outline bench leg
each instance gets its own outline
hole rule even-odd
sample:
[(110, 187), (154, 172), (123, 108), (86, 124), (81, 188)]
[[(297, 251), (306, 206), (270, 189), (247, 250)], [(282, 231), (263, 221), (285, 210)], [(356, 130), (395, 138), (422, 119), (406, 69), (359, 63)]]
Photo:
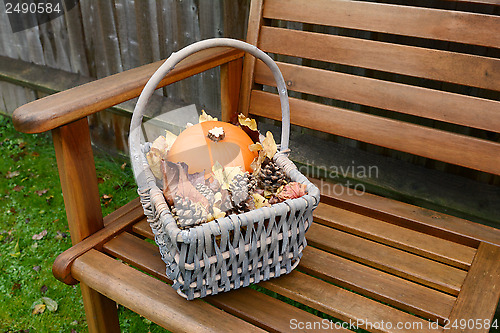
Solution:
[[(61, 183), (69, 227), (73, 244), (77, 243), (104, 227), (97, 183), (97, 179), (87, 119), (86, 117), (61, 127), (54, 129), (52, 133)], [(81, 282), (81, 290), (90, 333), (120, 332), (116, 303)]]
[(116, 303), (112, 300), (92, 289), (82, 282), (80, 284), (83, 300), (88, 326), (88, 333), (111, 333), (120, 332)]

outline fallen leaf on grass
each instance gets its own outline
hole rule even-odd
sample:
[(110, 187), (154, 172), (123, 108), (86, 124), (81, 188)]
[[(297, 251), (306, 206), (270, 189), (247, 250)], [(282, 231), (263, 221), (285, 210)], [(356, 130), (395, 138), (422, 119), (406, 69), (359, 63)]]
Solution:
[(14, 283), (11, 289), (12, 292), (16, 290), (19, 290), (21, 288), (21, 284), (17, 282), (15, 283)]
[(41, 266), (37, 265), (33, 267), (33, 271), (34, 269), (37, 273), (38, 272), (41, 270)]
[(20, 175), (20, 171), (16, 170), (17, 171), (7, 171), (7, 173), (5, 177), (8, 179), (10, 179), (16, 177)]
[(45, 228), (44, 230), (37, 234), (35, 234), (32, 236), (32, 240), (40, 240), (47, 235), (47, 231)]
[(34, 315), (43, 313), (45, 311), (46, 305), (44, 304), (36, 304), (33, 309), (32, 314), (34, 314)]
[(25, 186), (21, 186), (17, 185), (13, 188), (14, 191), (19, 192), (25, 188)]
[(17, 213), (16, 209), (13, 207), (12, 207), (9, 209), (10, 213), (15, 214)]
[(41, 293), (44, 294), (48, 291), (48, 287), (46, 285), (42, 285), (42, 287), (40, 289)]
[(42, 196), (44, 194), (48, 192), (48, 189), (44, 189), (42, 190), (34, 191), (38, 196)]
[(36, 152), (34, 152), (31, 154), (33, 157), (37, 157), (40, 156), (38, 152), (34, 151)]
[(97, 183), (100, 184), (104, 182), (104, 179), (102, 177), (98, 177), (97, 179)]
[(127, 165), (127, 163), (125, 162), (121, 165), (120, 169), (121, 167), (121, 170), (124, 170)]
[(19, 240), (18, 240), (15, 245), (13, 250), (10, 254), (9, 252), (10, 256), (11, 256), (15, 258), (19, 257), (21, 255), (20, 250), (19, 244)]
[(46, 309), (51, 312), (53, 312), (57, 311), (58, 307), (58, 303), (50, 298), (46, 297), (42, 297), (42, 299), (45, 305), (46, 305)]

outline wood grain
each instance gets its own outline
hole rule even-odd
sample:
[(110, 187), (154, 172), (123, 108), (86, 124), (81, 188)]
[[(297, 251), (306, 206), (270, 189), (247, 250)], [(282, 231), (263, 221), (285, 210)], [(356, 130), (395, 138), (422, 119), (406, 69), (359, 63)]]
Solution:
[(93, 155), (90, 139), (89, 129), (87, 119), (83, 118), (66, 126), (54, 129), (52, 133), (58, 168), (72, 243), (75, 244), (104, 227), (100, 203), (98, 187)]
[[(489, 332), (489, 328), (484, 327), (486, 320), (491, 321), (495, 313), (500, 297), (500, 247), (485, 243), (481, 243), (476, 256), (469, 272), (466, 278), (461, 291), (454, 306), (449, 319), (450, 332)], [(465, 321), (466, 323), (462, 329), (460, 321)], [(477, 322), (481, 322), (482, 330), (477, 323)], [(453, 327), (454, 323), (458, 324), (458, 328)], [(474, 323), (469, 322), (470, 318)]]
[[(250, 99), (250, 93), (254, 85), (254, 70), (256, 59), (250, 55), (246, 55), (244, 58), (239, 106), (238, 113), (242, 113), (247, 116), (248, 114)], [(263, 23), (262, 13), (263, 9), (263, 0), (255, 0), (250, 2), (250, 7), (247, 32), (246, 41), (248, 43), (257, 46), (261, 27)]]
[(385, 303), (434, 321), (439, 320), (442, 324), (448, 318), (456, 298), (451, 296), (381, 271), (329, 253), (312, 247), (307, 247), (304, 251), (298, 268), (308, 274)]
[(438, 50), (354, 38), (264, 26), (261, 30), (258, 46), (265, 51), (279, 54), (365, 68), (453, 83), (498, 91), (499, 89), (498, 82), (500, 78), (500, 59)]
[(346, 190), (341, 193), (333, 193), (331, 183), (313, 178), (308, 178), (321, 190), (321, 200), (325, 203), (367, 216), (415, 230), (463, 244), (472, 247), (478, 247), (480, 242), (484, 242), (494, 244), (500, 247), (500, 230), (455, 217), (398, 201), (367, 193), (360, 196), (354, 195), (348, 195)]
[(118, 215), (117, 218), (109, 222), (106, 227), (96, 232), (59, 255), (54, 262), (52, 269), (53, 275), (59, 280), (67, 284), (76, 284), (77, 282), (71, 275), (71, 266), (76, 259), (84, 253), (93, 248), (100, 249), (103, 243), (116, 236), (120, 232), (130, 227), (131, 225), (144, 218), (144, 213), (141, 205), (135, 205), (134, 208), (126, 212), (126, 214)]
[[(84, 118), (53, 130), (52, 134), (67, 217), (72, 243), (77, 244), (90, 235), (102, 229), (104, 225), (102, 215), (93, 156), (90, 139), (89, 129), (86, 116)], [(115, 302), (92, 289), (83, 283), (81, 289), (89, 329), (90, 333), (105, 332), (119, 332), (118, 316)]]
[(406, 228), (382, 221), (326, 204), (320, 203), (314, 213), (315, 221), (327, 226), (348, 232), (387, 245), (459, 268), (467, 270), (470, 266), (477, 251), (470, 247)]
[[(290, 98), (291, 122), (297, 125), (385, 147), (410, 153), (491, 173), (500, 175), (500, 143), (480, 139), (382, 117), (334, 107), (298, 99)], [(252, 102), (250, 106), (250, 114), (280, 120), (281, 118), (278, 95), (266, 92), (253, 90), (252, 95)]]
[(241, 85), (242, 64), (243, 62), (241, 58), (238, 59), (225, 64), (221, 65), (220, 69), (221, 83), (221, 117), (223, 121), (235, 124), (237, 123), (238, 110), (240, 89)]
[[(19, 131), (27, 133), (37, 133), (46, 131), (63, 125), (133, 98), (139, 96), (144, 86), (151, 76), (164, 61), (160, 61), (123, 72), (67, 90), (21, 106), (13, 114), (14, 127)], [(243, 51), (225, 48), (215, 48), (202, 51), (189, 57), (181, 62), (167, 77), (160, 82), (159, 88), (215, 67), (243, 56)]]
[[(412, 315), (383, 304), (320, 280), (297, 271), (293, 272), (278, 279), (272, 279), (259, 284), (265, 288), (314, 308), (318, 310), (347, 322), (351, 321), (358, 324), (358, 327), (373, 332), (440, 332), (441, 328), (434, 330), (429, 328), (428, 322)], [(414, 323), (413, 327), (400, 329), (396, 329), (397, 322), (403, 322)], [(385, 323), (391, 323), (392, 328), (387, 328), (388, 324), (380, 328), (382, 321)], [(379, 323), (379, 328), (375, 327), (374, 323)]]
[[(364, 77), (292, 64), (277, 62), (288, 85), (287, 89), (308, 94), (384, 109), (470, 127), (496, 132), (500, 131), (500, 102), (442, 91)], [(270, 70), (261, 61), (257, 61), (255, 72), (255, 82), (261, 84), (272, 86), (276, 85)]]
[(465, 271), (433, 261), (428, 259), (352, 235), (327, 227), (313, 223), (307, 234), (307, 238), (308, 244), (334, 254), (353, 260), (398, 276), (442, 291), (453, 295), (457, 295), (464, 280), (466, 275)]
[[(188, 302), (184, 300), (167, 284), (119, 262), (95, 250), (90, 250), (77, 259), (72, 267), (72, 274), (79, 280), (87, 284), (92, 288), (132, 310), (171, 331), (216, 332), (234, 332), (235, 327), (246, 332), (263, 332), (263, 330), (230, 315), (200, 300), (195, 300)], [(130, 288), (125, 286), (135, 286)]]
[(266, 18), (283, 20), (369, 31), (449, 41), (454, 42), (491, 47), (498, 47), (500, 43), (500, 35), (495, 32), (500, 30), (500, 18), (496, 16), (465, 12), (443, 10), (427, 8), (363, 2), (322, 0), (311, 2), (305, 2), (301, 0), (288, 0), (285, 6), (281, 0), (266, 1), (263, 16)]
[[(249, 288), (243, 288), (227, 293), (222, 293), (218, 295), (206, 297), (205, 301), (224, 310), (224, 311), (243, 319), (270, 332), (286, 332), (290, 330), (290, 320), (294, 319), (300, 322), (319, 322), (320, 318), (286, 303), (280, 301)], [(104, 248), (106, 252), (117, 257), (134, 266), (139, 268), (156, 277), (171, 284), (171, 281), (165, 276), (165, 265), (160, 257), (158, 247), (150, 243), (144, 241), (130, 234), (125, 232), (105, 244)], [(348, 332), (347, 330), (339, 329), (332, 332)], [(179, 302), (185, 302), (179, 296)], [(307, 331), (298, 329), (293, 331)], [(143, 221), (140, 224), (144, 225)]]

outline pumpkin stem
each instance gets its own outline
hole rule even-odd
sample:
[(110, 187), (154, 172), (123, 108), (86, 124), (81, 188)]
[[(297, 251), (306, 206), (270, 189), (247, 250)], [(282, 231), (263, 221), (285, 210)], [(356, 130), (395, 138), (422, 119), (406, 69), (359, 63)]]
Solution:
[(207, 137), (213, 141), (213, 142), (217, 142), (223, 140), (225, 137), (225, 133), (223, 127), (215, 127), (208, 131), (208, 133)]

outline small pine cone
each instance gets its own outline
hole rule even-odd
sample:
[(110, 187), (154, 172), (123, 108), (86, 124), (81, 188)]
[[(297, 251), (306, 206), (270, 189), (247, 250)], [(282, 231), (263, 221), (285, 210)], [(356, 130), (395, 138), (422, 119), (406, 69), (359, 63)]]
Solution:
[(202, 183), (200, 183), (196, 185), (196, 190), (198, 190), (208, 201), (211, 206), (214, 204), (214, 192), (211, 188), (206, 185)]
[(239, 174), (235, 176), (229, 186), (229, 190), (232, 196), (232, 200), (235, 205), (236, 206), (245, 201), (246, 201), (249, 195), (248, 184), (249, 186), (249, 176), (248, 172), (243, 174)]
[(267, 158), (263, 163), (260, 171), (258, 175), (259, 182), (259, 186), (265, 190), (270, 191), (273, 193), (280, 187), (287, 182), (287, 177), (284, 171), (273, 161)]
[(174, 205), (171, 210), (179, 228), (186, 229), (198, 225), (202, 223), (207, 219), (203, 211), (193, 203), (190, 199), (181, 197), (182, 196), (176, 196), (174, 199)]
[(251, 208), (248, 200), (245, 200), (236, 205), (230, 210), (227, 213), (227, 215), (235, 214), (239, 214), (247, 212), (251, 210)]

